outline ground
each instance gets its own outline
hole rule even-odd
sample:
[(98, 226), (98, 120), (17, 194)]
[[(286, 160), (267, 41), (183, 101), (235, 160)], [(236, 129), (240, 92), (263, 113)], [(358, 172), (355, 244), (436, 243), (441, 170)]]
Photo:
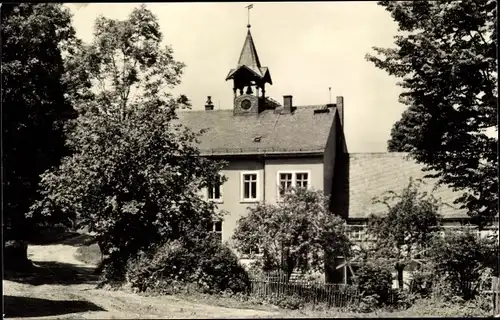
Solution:
[(114, 291), (96, 288), (95, 264), (100, 257), (97, 245), (84, 245), (86, 241), (85, 236), (78, 236), (52, 244), (28, 245), (28, 254), (38, 270), (30, 276), (5, 271), (3, 282), (5, 318), (40, 319), (108, 319), (205, 318), (290, 318), (307, 317), (311, 318), (364, 317), (417, 317), (440, 316), (455, 317), (488, 315), (477, 310), (467, 310), (453, 305), (424, 300), (408, 309), (393, 312), (379, 311), (368, 313), (357, 313), (331, 309), (323, 310), (319, 308), (299, 310), (286, 310), (270, 305), (241, 302), (217, 296), (144, 296), (124, 290)]
[(69, 244), (55, 244), (51, 245), (29, 245), (28, 250), (29, 257), (39, 269), (36, 277), (16, 277), (12, 275), (5, 277), (13, 280), (3, 280), (5, 308), (5, 317), (10, 318), (88, 319), (159, 318), (230, 318), (241, 317), (245, 318), (279, 316), (278, 312), (261, 310), (226, 308), (179, 299), (172, 296), (156, 297), (145, 297), (130, 292), (95, 289), (96, 276), (92, 273), (95, 266), (83, 263), (75, 258), (77, 247)]

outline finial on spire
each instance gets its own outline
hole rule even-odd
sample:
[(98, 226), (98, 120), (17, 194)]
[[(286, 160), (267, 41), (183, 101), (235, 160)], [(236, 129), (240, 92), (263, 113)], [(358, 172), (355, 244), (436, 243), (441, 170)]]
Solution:
[(248, 5), (247, 7), (244, 7), (248, 9), (248, 21), (247, 28), (250, 28), (251, 27), (250, 22), (250, 9), (254, 8), (253, 7), (253, 4)]

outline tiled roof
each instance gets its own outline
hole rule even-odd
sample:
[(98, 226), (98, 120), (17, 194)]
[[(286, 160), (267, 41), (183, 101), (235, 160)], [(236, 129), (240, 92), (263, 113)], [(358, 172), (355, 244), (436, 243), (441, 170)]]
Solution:
[(314, 110), (323, 108), (326, 106), (299, 106), (290, 114), (278, 114), (271, 110), (264, 110), (260, 114), (244, 115), (233, 115), (233, 110), (219, 110), (185, 111), (177, 113), (181, 122), (193, 131), (208, 129), (199, 139), (200, 143), (199, 147), (202, 154), (253, 154), (279, 152), (284, 153), (319, 152), (323, 152), (336, 114), (335, 108), (329, 108), (330, 112), (314, 113)]
[[(414, 179), (421, 179), (426, 183), (421, 186), (421, 191), (431, 192), (436, 183), (436, 179), (422, 179), (429, 172), (422, 171), (423, 165), (417, 163), (413, 160), (408, 158), (408, 153), (353, 153), (349, 154), (349, 218), (362, 218), (366, 217), (371, 213), (378, 214), (387, 209), (385, 205), (381, 204), (374, 205), (372, 199), (381, 195), (385, 192), (391, 190), (399, 193), (408, 185), (410, 177)], [(465, 211), (457, 208), (453, 202), (460, 194), (445, 186), (439, 186), (432, 194), (453, 207), (443, 206), (441, 209), (441, 215), (446, 218), (458, 218), (467, 217)]]

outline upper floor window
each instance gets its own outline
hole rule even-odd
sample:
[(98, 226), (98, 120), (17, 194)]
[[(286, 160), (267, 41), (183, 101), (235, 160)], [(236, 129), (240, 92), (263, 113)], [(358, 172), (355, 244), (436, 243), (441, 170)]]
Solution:
[(222, 185), (221, 180), (217, 180), (217, 181), (213, 183), (208, 185), (207, 190), (207, 199), (212, 201), (221, 202), (223, 193), (222, 192)]
[(242, 177), (241, 181), (242, 183), (241, 190), (242, 188), (241, 200), (244, 201), (258, 201), (259, 197), (258, 177), (259, 177), (257, 172), (246, 172), (242, 173)]
[(296, 188), (310, 188), (310, 172), (278, 172), (279, 199), (283, 197), (287, 190), (293, 187)]

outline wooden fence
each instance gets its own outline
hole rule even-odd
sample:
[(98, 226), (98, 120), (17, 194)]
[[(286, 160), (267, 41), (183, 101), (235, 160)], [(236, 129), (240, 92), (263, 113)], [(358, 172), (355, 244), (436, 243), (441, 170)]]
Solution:
[(315, 304), (324, 303), (331, 307), (335, 307), (339, 308), (346, 307), (355, 303), (359, 303), (359, 296), (357, 288), (351, 285), (333, 284), (327, 284), (319, 281), (293, 280), (288, 281), (282, 276), (269, 276), (259, 279), (255, 279), (251, 280), (251, 286), (252, 294), (259, 296), (294, 296), (298, 297), (305, 302)]
[(498, 277), (493, 277), (492, 280), (492, 295), (493, 311), (494, 315), (499, 315), (500, 313), (500, 282)]

